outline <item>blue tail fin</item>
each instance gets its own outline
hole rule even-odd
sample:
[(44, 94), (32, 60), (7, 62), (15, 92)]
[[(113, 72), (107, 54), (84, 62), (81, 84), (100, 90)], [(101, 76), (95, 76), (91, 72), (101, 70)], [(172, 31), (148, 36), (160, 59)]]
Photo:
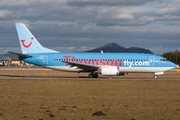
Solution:
[(21, 48), (23, 54), (34, 53), (51, 53), (58, 52), (44, 47), (43, 47), (32, 34), (23, 23), (16, 23), (16, 27), (18, 35)]

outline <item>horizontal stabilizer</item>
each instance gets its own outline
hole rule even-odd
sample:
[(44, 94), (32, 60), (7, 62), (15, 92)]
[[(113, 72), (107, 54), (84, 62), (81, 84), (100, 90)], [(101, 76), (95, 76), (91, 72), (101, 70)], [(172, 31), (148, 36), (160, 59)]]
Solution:
[(28, 57), (26, 58), (30, 57), (34, 57), (31, 55), (29, 55), (18, 53), (7, 51), (4, 52), (8, 53), (19, 56), (24, 57)]

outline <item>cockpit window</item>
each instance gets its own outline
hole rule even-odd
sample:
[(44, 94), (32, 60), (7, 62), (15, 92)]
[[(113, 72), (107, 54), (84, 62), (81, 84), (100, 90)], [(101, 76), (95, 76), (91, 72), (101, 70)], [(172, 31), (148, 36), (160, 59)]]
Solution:
[(168, 61), (168, 60), (163, 58), (161, 59), (159, 60), (163, 62)]

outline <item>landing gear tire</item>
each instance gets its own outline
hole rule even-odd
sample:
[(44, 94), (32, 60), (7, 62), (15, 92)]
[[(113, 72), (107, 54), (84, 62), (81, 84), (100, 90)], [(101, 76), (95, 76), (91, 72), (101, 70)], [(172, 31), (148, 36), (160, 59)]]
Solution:
[(93, 78), (93, 74), (89, 74), (88, 76), (89, 78)]
[(157, 79), (159, 77), (156, 75), (155, 74), (154, 79)]
[(98, 78), (98, 74), (96, 72), (94, 75), (93, 73), (93, 78)]
[(94, 74), (89, 74), (88, 77), (91, 78), (98, 78), (98, 74), (96, 73)]

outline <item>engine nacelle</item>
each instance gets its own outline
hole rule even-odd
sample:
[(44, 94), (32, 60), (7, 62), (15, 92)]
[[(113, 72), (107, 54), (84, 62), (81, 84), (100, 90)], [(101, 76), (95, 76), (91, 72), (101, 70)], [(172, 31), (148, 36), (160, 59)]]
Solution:
[(124, 75), (124, 73), (120, 73), (119, 70), (120, 69), (116, 66), (102, 66), (101, 69), (101, 74), (105, 76), (115, 76)]

